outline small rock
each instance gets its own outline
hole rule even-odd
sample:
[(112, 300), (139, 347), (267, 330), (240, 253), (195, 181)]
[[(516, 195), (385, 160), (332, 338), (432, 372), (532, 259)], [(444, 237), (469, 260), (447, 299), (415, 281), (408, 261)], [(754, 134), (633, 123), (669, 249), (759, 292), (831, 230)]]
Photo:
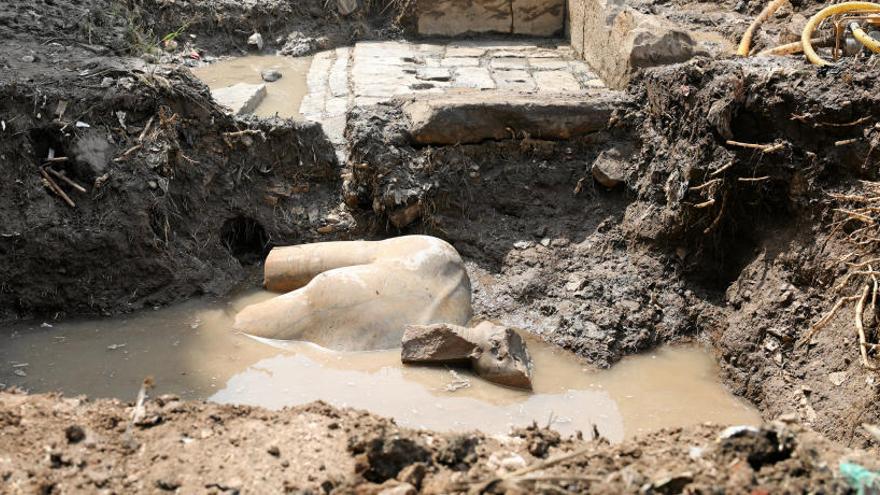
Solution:
[(275, 457), (279, 457), (280, 455), (280, 448), (274, 445), (272, 446), (271, 446), (267, 449), (267, 453)]
[(678, 475), (661, 478), (653, 483), (653, 488), (660, 493), (669, 494), (677, 494), (682, 493), (687, 485), (693, 482), (693, 475), (690, 473), (683, 473)]
[(694, 460), (698, 460), (702, 457), (705, 450), (703, 447), (691, 446), (688, 451), (688, 455), (690, 459)]
[[(523, 457), (515, 453), (509, 453), (508, 455), (498, 460), (497, 465), (502, 469), (509, 472), (515, 471), (524, 468), (527, 464)], [(490, 461), (492, 460), (490, 456)]]
[(426, 464), (419, 462), (405, 467), (400, 472), (396, 478), (400, 481), (409, 484), (417, 488), (421, 486), (423, 480), (427, 472)]
[(69, 443), (74, 444), (78, 443), (84, 439), (86, 435), (82, 427), (75, 425), (70, 425), (65, 430), (65, 435)]
[(340, 15), (345, 16), (351, 15), (353, 13), (358, 9), (358, 0), (337, 0), (337, 9)]
[(520, 250), (524, 250), (529, 248), (533, 244), (529, 241), (516, 241), (513, 246), (517, 249)]
[(540, 244), (545, 247), (549, 247), (551, 243), (551, 241), (549, 238), (545, 238), (540, 241)]
[(112, 86), (115, 80), (111, 77), (104, 77), (101, 82), (101, 87), (104, 88), (108, 88)]
[(630, 166), (632, 151), (628, 148), (622, 147), (603, 151), (596, 159), (592, 165), (591, 172), (596, 181), (607, 188), (612, 189), (622, 184), (626, 181), (631, 165)]
[(36, 57), (32, 55), (26, 55), (21, 57), (21, 61), (25, 63), (32, 63), (36, 61)]
[(259, 33), (253, 33), (248, 39), (248, 44), (249, 48), (254, 49), (258, 51), (262, 51), (264, 44), (263, 36)]
[(269, 69), (262, 71), (261, 76), (262, 79), (267, 82), (275, 82), (283, 77), (282, 73), (277, 70), (273, 69)]
[(157, 189), (158, 185), (156, 181), (151, 180), (149, 181), (148, 182), (148, 187), (151, 189)]
[(181, 486), (181, 482), (179, 480), (172, 478), (162, 478), (155, 481), (156, 485), (160, 490), (167, 491), (175, 491)]
[(833, 372), (828, 375), (829, 380), (836, 386), (841, 386), (846, 380), (847, 374), (844, 370), (839, 372)]

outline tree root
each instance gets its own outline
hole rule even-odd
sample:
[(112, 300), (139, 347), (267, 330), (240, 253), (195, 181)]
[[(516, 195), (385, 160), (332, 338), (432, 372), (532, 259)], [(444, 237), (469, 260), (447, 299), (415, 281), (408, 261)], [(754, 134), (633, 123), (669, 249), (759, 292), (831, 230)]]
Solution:
[(839, 231), (848, 226), (858, 227), (846, 234), (846, 239), (857, 247), (837, 262), (846, 264), (847, 272), (840, 281), (832, 288), (832, 292), (839, 296), (833, 307), (812, 326), (802, 342), (808, 344), (823, 328), (827, 326), (845, 305), (854, 302), (853, 320), (858, 339), (860, 360), (863, 367), (870, 370), (877, 370), (878, 366), (872, 362), (869, 351), (875, 351), (879, 344), (869, 342), (867, 338), (865, 312), (868, 313), (868, 324), (876, 327), (878, 323), (877, 304), (880, 287), (880, 271), (873, 270), (873, 266), (880, 266), (880, 259), (876, 254), (880, 246), (880, 194), (880, 183), (861, 181), (866, 194), (829, 194), (841, 206), (833, 209), (841, 218), (833, 223), (834, 231)]

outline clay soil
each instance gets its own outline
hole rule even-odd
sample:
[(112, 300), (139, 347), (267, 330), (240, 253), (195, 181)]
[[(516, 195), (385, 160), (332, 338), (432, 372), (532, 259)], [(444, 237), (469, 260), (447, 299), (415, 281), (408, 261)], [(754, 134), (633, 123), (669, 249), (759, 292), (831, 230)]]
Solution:
[[(0, 395), (0, 492), (381, 492), (632, 492), (847, 492), (837, 464), (843, 458), (876, 470), (878, 441), (861, 424), (880, 423), (880, 377), (861, 363), (851, 304), (807, 343), (809, 329), (835, 304), (853, 252), (873, 254), (851, 240), (852, 227), (835, 228), (848, 197), (867, 194), (864, 181), (877, 181), (880, 95), (874, 59), (860, 59), (820, 72), (796, 57), (767, 60), (705, 57), (640, 73), (621, 97), (611, 129), (571, 141), (510, 140), (449, 147), (415, 146), (409, 138), (407, 118), (395, 104), (356, 110), (348, 125), (351, 159), (341, 164), (318, 125), (284, 120), (233, 119), (222, 111), (188, 69), (196, 58), (244, 53), (249, 33), (260, 30), (270, 48), (301, 54), (354, 42), (407, 35), (404, 12), (380, 9), (343, 18), (319, 0), (238, 2), (7, 0), (0, 9), (0, 294), (0, 320), (122, 313), (255, 283), (261, 259), (270, 245), (427, 233), (449, 240), (465, 258), (474, 286), (477, 315), (522, 328), (578, 353), (600, 367), (666, 342), (699, 341), (715, 352), (729, 389), (755, 403), (769, 423), (763, 430), (732, 433), (710, 426), (656, 433), (611, 447), (590, 433), (568, 440), (541, 428), (519, 432), (511, 439), (402, 430), (386, 419), (320, 404), (277, 412), (152, 397), (132, 425), (133, 404), (11, 392)], [(640, 6), (692, 27), (713, 25), (731, 44), (760, 6), (750, 1), (721, 16), (708, 2), (656, 2)], [(71, 195), (74, 208), (47, 189), (39, 170), (51, 148), (61, 160), (52, 166), (88, 189)], [(761, 47), (783, 42), (796, 14), (790, 11), (773, 19), (756, 43)], [(618, 169), (622, 184), (608, 189), (591, 176), (593, 165)], [(573, 459), (527, 473), (520, 469), (582, 449)], [(157, 50), (156, 39), (179, 30), (177, 50)], [(880, 341), (870, 314), (866, 339)], [(745, 148), (727, 141), (765, 144), (773, 149)], [(810, 13), (819, 5), (808, 1), (796, 10)]]

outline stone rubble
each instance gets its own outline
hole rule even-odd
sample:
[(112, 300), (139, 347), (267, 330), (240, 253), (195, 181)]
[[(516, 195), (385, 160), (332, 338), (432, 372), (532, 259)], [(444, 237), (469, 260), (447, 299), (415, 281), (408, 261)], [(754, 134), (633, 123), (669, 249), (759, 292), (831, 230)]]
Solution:
[(410, 325), (405, 330), (402, 341), (401, 360), (407, 364), (465, 364), (470, 363), (478, 375), (489, 381), (512, 387), (531, 389), (532, 362), (525, 343), (520, 335), (510, 328), (483, 321), (473, 329), (450, 324)]
[(227, 108), (235, 115), (241, 115), (253, 113), (266, 96), (267, 93), (265, 84), (255, 84), (239, 83), (232, 86), (216, 89), (211, 92), (213, 98), (221, 105)]

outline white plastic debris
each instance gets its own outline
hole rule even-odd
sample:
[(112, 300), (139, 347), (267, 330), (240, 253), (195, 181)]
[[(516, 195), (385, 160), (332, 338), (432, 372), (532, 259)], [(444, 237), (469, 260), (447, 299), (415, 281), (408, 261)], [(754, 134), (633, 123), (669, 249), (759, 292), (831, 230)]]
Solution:
[(80, 128), (88, 128), (92, 127), (90, 125), (86, 123), (81, 121), (77, 121), (75, 124), (75, 127)]
[(264, 45), (263, 36), (259, 33), (253, 33), (248, 39), (248, 45), (252, 46), (257, 48), (257, 50), (262, 50)]
[(127, 345), (124, 343), (122, 344), (112, 344), (107, 346), (107, 349), (112, 351), (115, 350), (125, 347)]
[(737, 437), (742, 436), (746, 434), (756, 434), (760, 431), (757, 427), (746, 425), (741, 425), (739, 426), (732, 426), (727, 428), (720, 433), (719, 439), (725, 439)]

